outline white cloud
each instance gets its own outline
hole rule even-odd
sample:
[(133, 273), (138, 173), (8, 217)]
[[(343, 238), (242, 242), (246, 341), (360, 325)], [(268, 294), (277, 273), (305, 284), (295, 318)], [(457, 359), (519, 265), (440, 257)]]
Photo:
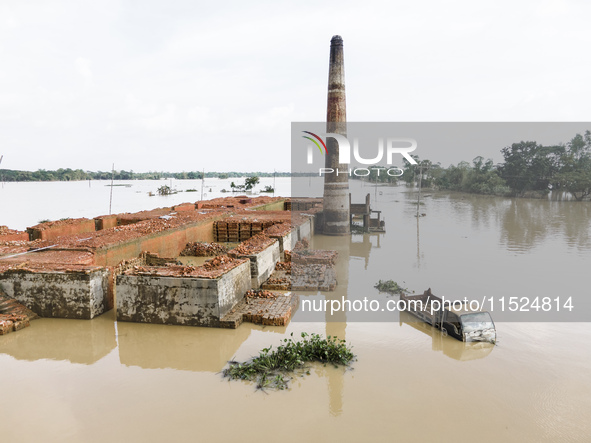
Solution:
[(7, 29), (13, 29), (17, 28), (20, 24), (20, 23), (16, 18), (15, 16), (9, 13), (5, 14), (0, 20), (0, 28)]
[(85, 83), (85, 87), (90, 87), (93, 83), (93, 74), (91, 68), (91, 61), (85, 58), (79, 57), (75, 61), (75, 66), (76, 70), (83, 78)]

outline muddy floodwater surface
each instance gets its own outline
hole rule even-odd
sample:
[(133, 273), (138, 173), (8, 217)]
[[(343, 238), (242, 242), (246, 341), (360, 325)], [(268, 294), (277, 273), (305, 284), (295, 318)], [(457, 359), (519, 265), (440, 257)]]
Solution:
[[(300, 310), (287, 328), (242, 325), (235, 330), (153, 325), (116, 322), (113, 310), (91, 321), (48, 319), (35, 320), (29, 328), (0, 337), (0, 418), (3, 439), (18, 441), (275, 441), (534, 442), (591, 442), (591, 327), (589, 323), (497, 321), (498, 344), (461, 343), (405, 315), (359, 321), (345, 315), (338, 322), (305, 322)], [(366, 187), (357, 182), (352, 184), (359, 194), (372, 193), (372, 207), (382, 211), (387, 233), (358, 235), (348, 238), (314, 236), (311, 247), (339, 250), (337, 291), (303, 296), (332, 298), (365, 296), (384, 301), (396, 297), (378, 293), (373, 286), (379, 280), (393, 279), (411, 290), (422, 292), (430, 286), (437, 295), (492, 294), (564, 294), (587, 291), (591, 258), (590, 203), (484, 197), (460, 194), (426, 192), (419, 210), (426, 216), (416, 218), (416, 193), (405, 187)], [(295, 379), (287, 391), (261, 392), (254, 384), (224, 380), (220, 373), (230, 359), (245, 360), (293, 332), (296, 337), (303, 331), (339, 336), (352, 345), (358, 359), (349, 369), (313, 364), (310, 375)]]

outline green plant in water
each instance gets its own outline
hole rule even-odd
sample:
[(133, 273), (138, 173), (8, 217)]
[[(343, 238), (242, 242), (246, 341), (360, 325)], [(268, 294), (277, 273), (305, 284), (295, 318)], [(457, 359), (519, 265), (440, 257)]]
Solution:
[(229, 367), (223, 370), (223, 376), (235, 380), (243, 380), (256, 381), (258, 390), (268, 388), (282, 390), (287, 388), (292, 377), (287, 374), (299, 371), (308, 374), (310, 373), (305, 364), (311, 362), (332, 363), (336, 368), (340, 365), (349, 366), (355, 357), (350, 348), (346, 345), (344, 340), (329, 336), (326, 339), (316, 333), (308, 334), (304, 332), (300, 334), (303, 340), (294, 342), (291, 338), (284, 339), (282, 344), (274, 350), (270, 347), (262, 350), (257, 357), (242, 363), (234, 361), (229, 362)]
[(387, 292), (387, 293), (400, 295), (402, 293), (409, 293), (408, 289), (401, 286), (396, 282), (392, 280), (383, 281), (379, 279), (379, 282), (373, 286), (381, 292)]
[(162, 185), (164, 186), (159, 187), (157, 191), (159, 195), (169, 195), (173, 193), (172, 189), (167, 185)]

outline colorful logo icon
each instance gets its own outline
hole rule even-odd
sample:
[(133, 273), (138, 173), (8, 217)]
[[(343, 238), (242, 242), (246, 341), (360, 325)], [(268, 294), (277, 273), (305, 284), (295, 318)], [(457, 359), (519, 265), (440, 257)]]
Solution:
[[(322, 154), (323, 154), (327, 153), (327, 149), (325, 144), (321, 138), (317, 135), (311, 132), (307, 131), (301, 131), (303, 132), (312, 135), (316, 140), (314, 140), (314, 139), (308, 136), (302, 136), (302, 137), (311, 141), (316, 145)], [(320, 145), (320, 144), (316, 141), (317, 139), (322, 145), (324, 149), (324, 152)]]

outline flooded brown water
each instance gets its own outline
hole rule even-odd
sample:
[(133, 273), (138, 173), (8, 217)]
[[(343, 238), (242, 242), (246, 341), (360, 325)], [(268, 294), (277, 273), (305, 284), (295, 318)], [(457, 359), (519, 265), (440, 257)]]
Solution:
[[(498, 346), (460, 343), (404, 316), (389, 321), (306, 323), (295, 318), (286, 329), (243, 324), (237, 331), (115, 322), (113, 311), (91, 321), (40, 319), (24, 330), (0, 338), (0, 417), (4, 439), (23, 441), (291, 441), (518, 442), (591, 442), (591, 326), (587, 323), (497, 322)], [(353, 296), (360, 293), (383, 298), (372, 286), (379, 279), (394, 279), (415, 291), (432, 287), (437, 295), (483, 291), (489, 294), (522, 292), (537, 293), (587, 291), (586, 277), (591, 266), (590, 203), (506, 199), (433, 193), (424, 199), (417, 237), (416, 207), (411, 204), (415, 196), (404, 188), (367, 188), (386, 221), (386, 234), (356, 235), (349, 239), (315, 236), (312, 247), (338, 249), (342, 257), (338, 265), (339, 289), (325, 297)], [(229, 359), (246, 359), (292, 332), (296, 335), (304, 331), (340, 336), (352, 344), (358, 357), (351, 370), (315, 365), (310, 376), (296, 379), (288, 391), (266, 393), (256, 390), (253, 384), (223, 380), (219, 373)]]

